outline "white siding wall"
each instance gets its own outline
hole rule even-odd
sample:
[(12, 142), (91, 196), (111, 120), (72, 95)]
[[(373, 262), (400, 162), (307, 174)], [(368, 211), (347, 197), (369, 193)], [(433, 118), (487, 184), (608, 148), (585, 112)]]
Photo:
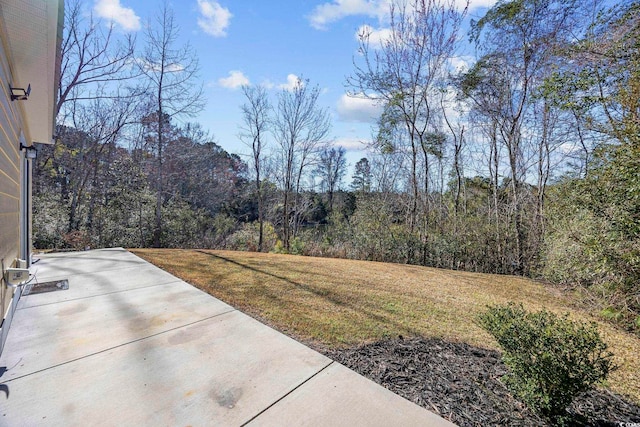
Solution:
[[(4, 263), (4, 267), (11, 267), (20, 252), (20, 199), (21, 165), (23, 156), (19, 150), (20, 136), (22, 132), (19, 108), (21, 103), (10, 101), (9, 85), (11, 81), (10, 69), (6, 57), (5, 49), (6, 45), (0, 32), (0, 258)], [(14, 309), (11, 305), (14, 289), (7, 287), (2, 279), (0, 286), (0, 323), (8, 313), (9, 308)], [(6, 323), (0, 329), (0, 352), (1, 352), (8, 328)]]

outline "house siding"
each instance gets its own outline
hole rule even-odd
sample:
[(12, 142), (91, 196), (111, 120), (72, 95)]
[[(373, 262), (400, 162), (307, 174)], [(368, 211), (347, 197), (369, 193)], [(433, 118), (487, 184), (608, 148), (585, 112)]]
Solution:
[[(20, 104), (11, 101), (9, 87), (12, 79), (5, 49), (6, 45), (4, 35), (0, 33), (0, 168), (0, 258), (4, 268), (13, 266), (15, 259), (19, 257), (20, 249), (20, 196), (21, 170), (23, 156), (20, 152), (19, 148), (22, 132), (22, 127), (19, 108)], [(7, 286), (5, 282), (0, 280), (0, 307), (1, 311), (0, 326), (0, 353), (4, 343), (17, 296), (14, 289)]]

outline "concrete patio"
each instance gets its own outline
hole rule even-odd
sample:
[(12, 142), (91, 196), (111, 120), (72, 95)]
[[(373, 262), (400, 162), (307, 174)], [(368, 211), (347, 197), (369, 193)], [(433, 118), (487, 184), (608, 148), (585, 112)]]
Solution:
[(245, 425), (304, 426), (449, 426), (453, 424), (389, 391), (348, 369), (122, 249), (117, 248), (73, 253), (41, 255), (31, 269), (39, 283), (67, 279), (70, 289), (23, 296), (19, 303), (0, 362), (0, 425), (15, 426), (56, 425), (147, 425), (240, 426)]

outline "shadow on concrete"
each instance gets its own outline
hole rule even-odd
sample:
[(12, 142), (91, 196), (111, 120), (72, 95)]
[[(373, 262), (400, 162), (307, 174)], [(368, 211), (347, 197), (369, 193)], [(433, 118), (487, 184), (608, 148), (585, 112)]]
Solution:
[[(5, 383), (0, 383), (0, 392), (4, 392), (5, 394), (7, 399), (9, 398), (9, 394), (10, 394), (8, 385), (4, 384)], [(5, 367), (0, 367), (0, 378), (5, 374), (3, 373), (7, 372), (7, 368)]]

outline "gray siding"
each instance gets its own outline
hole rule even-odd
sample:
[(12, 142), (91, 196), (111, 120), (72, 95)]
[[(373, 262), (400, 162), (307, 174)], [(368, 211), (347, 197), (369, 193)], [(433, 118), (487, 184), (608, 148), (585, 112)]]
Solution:
[[(9, 65), (6, 58), (5, 45), (0, 32), (0, 173), (0, 258), (3, 262), (5, 268), (11, 266), (20, 253), (20, 199), (21, 161), (22, 157), (19, 151), (21, 129), (19, 107), (19, 103), (10, 101), (9, 86), (11, 82)], [(0, 323), (11, 305), (14, 289), (7, 287), (3, 279), (0, 288)], [(6, 324), (2, 326), (0, 334), (0, 352), (2, 349), (3, 341), (7, 332)]]

